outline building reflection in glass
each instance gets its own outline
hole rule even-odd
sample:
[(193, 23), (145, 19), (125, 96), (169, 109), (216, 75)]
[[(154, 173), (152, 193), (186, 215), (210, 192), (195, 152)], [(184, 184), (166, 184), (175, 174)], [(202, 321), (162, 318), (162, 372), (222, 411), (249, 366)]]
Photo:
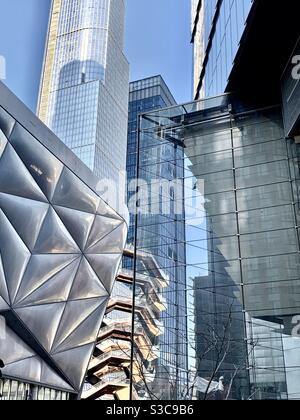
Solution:
[[(148, 153), (147, 146), (153, 148), (154, 139), (158, 148), (181, 147), (184, 154), (185, 208), (185, 259), (177, 259), (177, 265), (186, 269), (186, 286), (182, 283), (174, 293), (188, 289), (188, 302), (185, 314), (188, 321), (189, 371), (189, 393), (191, 398), (252, 399), (299, 399), (300, 382), (296, 375), (300, 368), (299, 339), (293, 335), (294, 317), (300, 313), (299, 284), (299, 240), (298, 231), (299, 145), (284, 135), (281, 109), (276, 107), (260, 110), (248, 109), (231, 95), (219, 97), (141, 115), (141, 128), (142, 156)], [(195, 375), (206, 380), (219, 381), (220, 377), (224, 377), (224, 392), (219, 396), (203, 395), (193, 384)], [(143, 232), (150, 229), (151, 220), (139, 220), (138, 237), (142, 238)], [(147, 171), (151, 172), (157, 162), (147, 161)], [(139, 240), (139, 249), (147, 253), (147, 244)], [(215, 345), (207, 348), (207, 344), (213, 336)], [(166, 235), (166, 243), (170, 243), (172, 237)], [(176, 339), (178, 345), (185, 341)], [(195, 357), (194, 367), (191, 360)]]

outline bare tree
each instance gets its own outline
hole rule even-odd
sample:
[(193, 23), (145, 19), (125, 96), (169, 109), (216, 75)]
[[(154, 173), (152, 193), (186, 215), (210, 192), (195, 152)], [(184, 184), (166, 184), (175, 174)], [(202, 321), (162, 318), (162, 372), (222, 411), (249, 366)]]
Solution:
[[(170, 372), (167, 366), (160, 363), (159, 366), (161, 377), (156, 380), (157, 386), (153, 386), (149, 381), (149, 375), (143, 359), (140, 355), (140, 351), (135, 345), (134, 354), (135, 361), (134, 364), (138, 372), (136, 375), (147, 393), (150, 400), (161, 400), (161, 385), (165, 384), (168, 388), (170, 399), (174, 399), (189, 400), (194, 399), (196, 391), (201, 395), (201, 400), (215, 399), (217, 395), (221, 400), (230, 400), (234, 383), (241, 373), (247, 370), (249, 366), (248, 360), (252, 357), (258, 343), (253, 341), (249, 342), (243, 340), (244, 353), (237, 358), (236, 362), (231, 364), (231, 370), (227, 372), (227, 382), (223, 388), (214, 386), (224, 375), (223, 370), (223, 366), (227, 359), (231, 357), (234, 359), (236, 355), (237, 349), (234, 349), (235, 341), (232, 336), (233, 318), (233, 304), (232, 304), (224, 321), (219, 329), (213, 325), (202, 325), (205, 332), (196, 334), (193, 342), (189, 341), (189, 345), (197, 354), (197, 368), (190, 372), (186, 384), (180, 390), (177, 379)], [(212, 364), (209, 373), (208, 377), (202, 379), (206, 384), (206, 389), (199, 389), (199, 377), (202, 365), (208, 356), (213, 354)], [(202, 342), (202, 350), (199, 352), (194, 342), (197, 340)], [(147, 352), (151, 353), (153, 350), (150, 346)], [(250, 395), (249, 399), (253, 398)]]

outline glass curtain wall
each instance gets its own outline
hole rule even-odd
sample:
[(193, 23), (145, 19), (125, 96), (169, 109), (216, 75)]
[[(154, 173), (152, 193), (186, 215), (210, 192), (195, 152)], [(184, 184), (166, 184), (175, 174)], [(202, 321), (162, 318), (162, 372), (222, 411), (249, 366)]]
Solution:
[[(197, 75), (204, 67), (202, 75), (195, 82), (195, 93), (196, 97), (206, 97), (218, 95), (225, 91), (228, 78), (232, 69), (233, 65), (245, 27), (253, 2), (253, 0), (201, 0), (201, 8), (199, 14), (199, 19), (195, 21), (198, 26), (193, 42), (195, 46), (195, 59), (194, 64), (196, 68), (194, 70)], [(202, 62), (199, 64), (199, 42), (201, 42), (201, 51), (203, 51), (200, 58)]]
[[(139, 215), (137, 229), (137, 258), (136, 277), (144, 271), (139, 261), (138, 253), (156, 255), (167, 278), (172, 276), (171, 269), (185, 273), (184, 277), (178, 276), (171, 289), (166, 288), (161, 290), (167, 302), (172, 294), (177, 297), (176, 311), (170, 311), (164, 316), (151, 313), (153, 319), (161, 322), (162, 332), (155, 343), (164, 356), (161, 366), (153, 364), (153, 377), (143, 376), (142, 383), (149, 399), (163, 398), (164, 394), (159, 391), (165, 384), (174, 389), (181, 372), (174, 362), (174, 355), (189, 368), (188, 382), (181, 381), (176, 397), (204, 399), (296, 399), (300, 397), (299, 371), (300, 367), (300, 344), (295, 327), (300, 309), (299, 285), (300, 271), (298, 222), (299, 214), (299, 145), (284, 136), (281, 108), (277, 107), (259, 110), (248, 110), (231, 95), (227, 95), (141, 115), (140, 123), (140, 174), (151, 174), (156, 178), (158, 164), (164, 156), (164, 163), (183, 170), (176, 175), (183, 183), (183, 190), (177, 189), (174, 196), (174, 182), (156, 194), (163, 231), (153, 231), (151, 208), (148, 217)], [(165, 252), (181, 243), (166, 229), (176, 221), (185, 232), (181, 240), (184, 245), (184, 255), (178, 254), (175, 266), (170, 264)], [(137, 211), (142, 212), (144, 195), (154, 187), (147, 185), (140, 189)], [(187, 326), (187, 334), (175, 334), (181, 319)], [(211, 392), (211, 384), (222, 382), (224, 391)], [(152, 241), (144, 241), (145, 231), (153, 234)], [(164, 238), (164, 244), (156, 240), (159, 235)], [(189, 349), (187, 360), (184, 350), (187, 344)], [(139, 298), (139, 287), (135, 296)], [(166, 204), (171, 203), (171, 211)]]
[[(147, 151), (139, 141), (138, 115), (176, 104), (176, 103), (161, 75), (130, 83), (127, 172), (129, 185), (128, 202), (131, 215), (127, 242), (129, 247), (135, 243), (135, 201), (137, 171), (139, 172), (139, 188), (144, 191), (143, 202), (139, 203), (143, 210), (140, 215), (141, 223), (150, 226), (143, 231), (138, 240), (149, 248), (149, 253), (138, 252), (138, 272), (136, 276), (135, 319), (134, 362), (132, 368), (134, 372), (134, 390), (140, 398), (159, 398), (172, 399), (179, 398), (179, 388), (185, 384), (187, 375), (186, 350), (183, 342), (179, 349), (176, 343), (186, 336), (185, 308), (186, 304), (184, 292), (177, 292), (180, 283), (184, 285), (185, 279), (185, 266), (178, 267), (177, 259), (184, 260), (184, 220), (161, 214), (159, 197), (165, 193), (164, 182), (183, 177), (183, 153), (180, 148), (168, 147), (158, 148), (155, 139), (152, 145), (148, 143)], [(125, 257), (123, 261), (123, 267), (128, 270), (133, 270), (133, 258)], [(146, 192), (147, 188), (153, 182), (153, 197)], [(147, 209), (156, 206), (158, 211), (151, 213)], [(143, 383), (148, 382), (148, 377), (151, 382), (151, 387), (145, 387)], [(172, 375), (172, 385), (166, 380)], [(137, 158), (140, 158), (139, 166), (137, 170)], [(154, 162), (150, 172), (147, 168)], [(141, 341), (142, 336), (147, 339)], [(168, 241), (169, 236), (172, 240)]]
[(0, 382), (0, 401), (13, 400), (21, 401), (28, 400), (69, 400), (69, 394), (65, 392), (60, 391), (43, 387), (42, 386), (32, 385), (12, 380), (6, 379), (2, 379)]

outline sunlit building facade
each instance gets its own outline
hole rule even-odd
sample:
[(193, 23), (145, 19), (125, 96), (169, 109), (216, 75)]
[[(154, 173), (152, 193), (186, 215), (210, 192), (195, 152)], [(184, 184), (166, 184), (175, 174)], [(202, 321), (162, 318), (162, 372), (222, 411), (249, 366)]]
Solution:
[[(204, 183), (204, 190), (207, 233), (203, 239), (208, 255), (202, 259), (208, 269), (208, 273), (195, 275), (196, 354), (199, 375), (208, 379), (221, 356), (223, 366), (218, 376), (226, 379), (231, 375), (233, 366), (247, 366), (246, 370), (235, 373), (235, 385), (230, 385), (231, 399), (299, 399), (299, 344), (295, 331), (299, 309), (297, 300), (299, 259), (298, 228), (299, 165), (298, 156), (300, 125), (298, 57), (299, 51), (299, 27), (297, 21), (300, 11), (299, 2), (292, 0), (287, 3), (279, 1), (271, 5), (262, 0), (244, 1), (203, 1), (192, 2), (192, 41), (194, 45), (194, 95), (198, 99), (230, 92), (227, 96), (204, 100), (182, 108), (186, 116), (174, 118), (177, 123), (182, 117), (185, 121), (182, 128), (186, 142), (191, 137), (194, 144), (194, 160), (199, 161), (193, 173), (199, 173)], [(217, 346), (207, 353), (204, 362), (201, 357), (206, 347), (206, 333), (211, 333), (211, 328), (219, 334), (229, 320), (228, 313), (235, 313), (230, 318), (230, 334), (225, 333), (225, 343), (230, 339), (232, 351), (219, 352)], [(232, 222), (237, 238), (231, 238), (227, 245), (226, 231)], [(237, 250), (240, 262), (235, 266), (227, 257), (227, 252), (233, 255)], [(231, 140), (226, 137), (226, 112), (230, 119)], [(189, 121), (193, 121), (195, 126), (188, 129)], [(236, 219), (229, 220), (235, 210)], [(223, 188), (218, 191), (219, 182)]]
[(100, 179), (107, 178), (118, 183), (120, 170), (125, 172), (126, 167), (128, 101), (128, 63), (123, 53), (124, 42), (125, 0), (53, 0), (40, 91), (38, 114), (42, 120)]
[[(187, 343), (186, 300), (185, 285), (186, 279), (185, 266), (177, 263), (185, 259), (184, 226), (184, 217), (182, 213), (175, 215), (174, 200), (175, 190), (165, 189), (165, 184), (169, 181), (182, 180), (184, 172), (182, 150), (171, 147), (158, 147), (157, 142), (150, 139), (149, 147), (146, 151), (140, 142), (139, 135), (138, 116), (143, 113), (177, 104), (161, 75), (130, 83), (127, 169), (129, 185), (128, 198), (128, 205), (132, 215), (128, 238), (128, 244), (136, 245), (141, 252), (137, 257), (136, 266), (136, 277), (149, 277), (149, 269), (145, 266), (144, 255), (155, 260), (163, 275), (164, 280), (163, 285), (159, 287), (160, 279), (152, 279), (158, 288), (143, 288), (139, 283), (136, 287), (134, 309), (135, 314), (134, 335), (143, 325), (140, 319), (138, 302), (145, 301), (152, 310), (149, 314), (152, 323), (156, 324), (158, 328), (151, 332), (152, 339), (147, 351), (151, 353), (151, 346), (155, 348), (158, 356), (151, 364), (151, 372), (144, 383), (144, 387), (139, 391), (151, 398), (155, 397), (163, 399), (182, 399), (182, 391), (187, 382), (188, 370)], [(138, 226), (143, 225), (152, 227), (136, 231), (135, 207), (136, 177), (141, 181), (139, 188), (143, 195), (138, 211)], [(133, 269), (133, 261), (127, 258), (123, 262), (124, 268)], [(157, 293), (163, 297), (161, 303), (153, 306), (153, 302), (157, 301)], [(184, 197), (184, 191), (181, 185), (178, 192), (183, 203)], [(151, 164), (155, 163), (155, 169)], [(152, 195), (149, 194), (152, 187)]]
[(194, 95), (195, 99), (214, 96), (221, 94), (225, 91), (227, 84), (245, 27), (248, 16), (252, 6), (253, 0), (192, 0), (192, 42), (194, 46)]
[[(153, 113), (149, 113), (142, 117), (141, 138), (145, 148), (150, 135), (164, 144), (169, 144), (169, 135), (181, 140), (185, 156), (186, 173), (185, 182), (191, 177), (204, 182), (205, 200), (199, 201), (198, 214), (186, 218), (186, 257), (185, 264), (188, 277), (193, 279), (192, 287), (195, 297), (195, 343), (197, 362), (197, 376), (209, 380), (219, 381), (222, 376), (225, 389), (222, 398), (239, 400), (256, 399), (298, 399), (300, 395), (299, 373), (300, 369), (299, 338), (294, 335), (295, 317), (299, 317), (299, 242), (298, 227), (299, 211), (297, 189), (299, 174), (298, 160), (299, 146), (294, 138), (286, 139), (280, 107), (267, 108), (258, 110), (246, 107), (234, 97), (227, 95)], [(202, 191), (195, 188), (192, 192), (195, 200), (202, 197)], [(138, 228), (142, 232), (151, 226), (141, 223)], [(165, 137), (157, 139), (157, 132), (163, 132)], [(144, 251), (148, 246), (140, 244), (140, 249)], [(190, 340), (188, 345), (193, 346), (194, 341)], [(186, 316), (193, 317), (188, 311)]]
[(88, 366), (121, 261), (127, 234), (127, 223), (121, 216), (104, 202), (97, 191), (98, 179), (61, 141), (0, 82), (0, 297), (0, 351), (1, 357), (0, 400), (56, 400), (77, 399), (81, 392)]

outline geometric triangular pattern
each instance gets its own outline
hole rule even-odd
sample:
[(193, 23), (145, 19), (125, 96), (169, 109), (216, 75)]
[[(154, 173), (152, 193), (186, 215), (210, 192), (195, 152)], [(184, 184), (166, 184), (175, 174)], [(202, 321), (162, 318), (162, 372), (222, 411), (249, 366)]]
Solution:
[(4, 151), (7, 144), (7, 139), (3, 132), (0, 129), (0, 157), (1, 157)]
[(115, 219), (121, 221), (119, 222), (124, 222), (124, 219), (120, 216), (114, 211), (102, 200), (100, 200), (97, 210), (97, 215), (105, 217), (111, 219)]
[[(43, 222), (49, 208), (49, 205), (44, 203), (2, 193), (0, 193), (0, 207), (14, 228), (18, 233), (23, 241), (30, 250), (33, 250), (36, 241)], [(25, 219), (27, 223), (23, 223)]]
[(6, 112), (3, 108), (0, 108), (0, 129), (6, 137), (7, 138), (9, 138), (10, 137), (14, 127), (16, 123), (13, 117)]
[(5, 366), (9, 365), (16, 362), (35, 356), (35, 352), (15, 333), (7, 326), (5, 328), (5, 339), (0, 339), (0, 349), (1, 357), (5, 362)]
[(0, 180), (0, 192), (15, 195), (34, 200), (45, 202), (47, 203), (47, 199), (38, 186), (14, 150), (12, 146), (8, 143), (1, 157), (0, 164), (0, 171), (1, 175)]
[[(115, 278), (123, 255), (117, 254), (106, 254), (100, 255), (86, 255), (86, 257), (91, 266), (99, 278), (100, 278), (103, 285), (109, 294), (110, 294), (113, 288)], [(108, 260), (111, 264), (105, 264)]]
[(69, 297), (70, 300), (79, 300), (104, 297), (109, 297), (108, 293), (99, 279), (99, 278), (93, 270), (88, 262), (84, 256), (81, 261), (80, 266), (73, 283), (71, 291)]
[(20, 307), (24, 307), (29, 306), (33, 304), (38, 305), (42, 305), (52, 303), (67, 302), (73, 283), (76, 273), (77, 273), (80, 260), (77, 259), (71, 263), (57, 274), (52, 277), (41, 286), (33, 291), (32, 293), (25, 297), (20, 299), (15, 302), (15, 306)]
[(62, 380), (60, 376), (56, 373), (39, 357), (35, 356), (30, 358), (21, 360), (5, 366), (3, 370), (3, 374), (9, 377), (21, 377), (24, 382), (34, 382), (40, 384), (41, 386), (52, 387), (63, 390), (71, 392), (73, 391), (71, 386), (66, 382)]
[[(76, 393), (81, 389), (121, 259), (126, 239), (127, 229), (126, 222), (100, 198), (98, 194), (60, 159), (58, 155), (50, 151), (50, 143), (47, 138), (47, 147), (0, 107), (0, 314), (6, 321), (6, 325), (0, 321), (0, 356), (4, 361), (3, 375), (14, 379)], [(60, 143), (53, 148), (60, 152)], [(76, 171), (81, 169), (79, 161), (76, 165)]]
[(66, 227), (81, 250), (84, 250), (92, 227), (95, 219), (95, 215), (88, 213), (77, 211), (70, 209), (57, 206), (54, 206), (55, 210)]
[(33, 334), (40, 342), (44, 349), (49, 352), (53, 344), (55, 333), (58, 327), (62, 317), (65, 307), (66, 303), (59, 303), (55, 304), (47, 305), (37, 306), (39, 305), (24, 307), (26, 308), (16, 308), (15, 311), (19, 317), (30, 330)]
[(3, 298), (0, 295), (0, 313), (8, 310), (9, 309), (9, 305), (5, 302)]
[[(26, 270), (24, 275), (22, 281), (19, 291), (15, 300), (14, 304), (18, 306), (20, 302), (24, 301), (28, 297), (42, 286), (60, 273), (67, 269), (79, 257), (76, 255), (58, 255), (36, 255), (32, 256)], [(66, 274), (69, 275), (69, 269)]]
[(88, 344), (92, 343), (94, 341), (94, 337), (99, 331), (106, 308), (107, 300), (106, 298), (103, 298), (102, 304), (98, 306), (96, 310), (85, 319), (82, 322), (56, 349), (55, 352), (57, 353)]
[(65, 308), (63, 317), (60, 323), (51, 352), (56, 353), (60, 344), (68, 337), (77, 330), (78, 327), (99, 307), (99, 303), (102, 303), (103, 300), (95, 299), (87, 299), (89, 300), (75, 301), (71, 301), (67, 303)]
[(64, 166), (62, 162), (51, 153), (37, 140), (18, 123), (15, 125), (9, 140), (22, 161), (46, 197), (51, 201)]
[(3, 267), (1, 253), (0, 256), (0, 294), (1, 298), (5, 300), (8, 303), (10, 303), (10, 301), (7, 286), (4, 271)]
[(0, 250), (2, 261), (3, 269), (10, 298), (10, 301), (13, 302), (19, 288), (23, 276), (30, 258), (30, 252), (18, 235), (18, 234), (0, 209)]
[(86, 250), (85, 248), (86, 253), (92, 253), (95, 248), (96, 250), (99, 243), (105, 236), (109, 234), (122, 224), (122, 222), (116, 219), (108, 219), (104, 220), (104, 218), (100, 216), (96, 216), (92, 227), (90, 233), (89, 238), (86, 244)]
[(92, 214), (96, 214), (97, 209), (99, 206), (100, 198), (89, 188), (74, 175), (69, 169), (65, 167), (62, 172), (53, 198), (53, 204), (56, 205), (65, 207)]
[(114, 229), (113, 229), (97, 242), (92, 245), (86, 249), (86, 254), (102, 254), (106, 253), (110, 254), (114, 253), (118, 254), (122, 254), (124, 247), (124, 224), (120, 224)]
[(80, 253), (80, 250), (74, 241), (64, 225), (52, 207), (50, 207), (40, 231), (35, 247), (33, 251), (34, 254), (63, 254), (61, 253), (71, 254)]
[(77, 383), (82, 384), (85, 377), (87, 367), (91, 358), (92, 353), (94, 348), (94, 344), (89, 344), (82, 347), (76, 347), (70, 350), (53, 355), (53, 359), (62, 370), (63, 368), (72, 383)]

